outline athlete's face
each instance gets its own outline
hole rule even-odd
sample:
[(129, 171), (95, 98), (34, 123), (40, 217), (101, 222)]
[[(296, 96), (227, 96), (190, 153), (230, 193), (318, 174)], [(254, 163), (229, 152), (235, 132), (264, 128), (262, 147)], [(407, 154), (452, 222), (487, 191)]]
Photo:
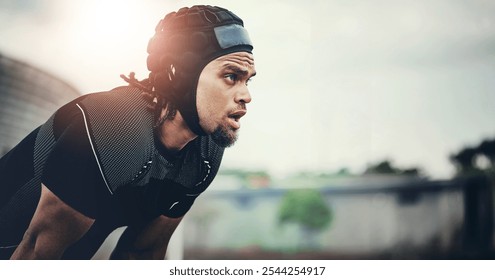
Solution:
[(221, 146), (226, 147), (233, 145), (237, 138), (240, 125), (240, 118), (247, 113), (246, 104), (252, 100), (247, 86), (250, 78), (256, 74), (254, 66), (254, 60), (252, 55), (246, 52), (238, 52), (225, 55), (214, 60), (205, 66), (199, 78), (197, 90), (197, 106), (200, 123), (201, 126), (206, 133), (211, 134), (214, 141)]

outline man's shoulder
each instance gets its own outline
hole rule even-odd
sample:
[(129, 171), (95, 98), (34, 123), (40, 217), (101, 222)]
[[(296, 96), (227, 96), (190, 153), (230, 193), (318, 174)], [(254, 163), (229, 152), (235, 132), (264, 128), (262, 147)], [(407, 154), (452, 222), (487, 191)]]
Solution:
[(120, 87), (110, 91), (91, 94), (80, 102), (80, 109), (83, 114), (94, 152), (100, 165), (104, 171), (105, 179), (112, 191), (132, 180), (140, 172), (143, 165), (149, 162), (154, 150), (153, 135), (153, 113), (147, 109), (146, 102), (141, 96), (141, 90), (131, 87)]
[(106, 121), (117, 119), (136, 119), (138, 120), (143, 118), (148, 119), (152, 113), (148, 111), (147, 101), (143, 98), (141, 90), (133, 87), (125, 86), (120, 87), (107, 91), (87, 94), (86, 97), (79, 102), (80, 106), (85, 109), (90, 117), (97, 118)]
[(104, 91), (94, 92), (88, 93), (84, 95), (84, 99), (88, 98), (95, 99), (102, 99), (111, 98), (116, 100), (119, 99), (123, 100), (131, 98), (138, 99), (143, 99), (140, 97), (143, 91), (135, 87), (129, 86), (119, 86), (112, 89)]

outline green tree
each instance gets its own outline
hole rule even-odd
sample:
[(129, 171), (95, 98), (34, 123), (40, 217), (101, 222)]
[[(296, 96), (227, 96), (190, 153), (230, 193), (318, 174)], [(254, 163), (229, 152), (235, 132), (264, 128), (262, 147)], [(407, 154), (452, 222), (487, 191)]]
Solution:
[(393, 165), (390, 160), (385, 160), (369, 166), (368, 166), (364, 173), (365, 174), (382, 174), (401, 175), (414, 176), (419, 177), (423, 177), (425, 176), (420, 168), (416, 167), (412, 167), (404, 169), (401, 169), (394, 166)]
[(492, 168), (495, 168), (495, 139), (487, 140), (489, 139), (482, 141), (478, 148), (478, 152), (483, 155), (487, 157), (489, 160)]
[(320, 193), (315, 190), (291, 190), (286, 193), (280, 205), (278, 219), (280, 224), (290, 223), (294, 223), (300, 226), (302, 236), (301, 243), (306, 246), (313, 247), (315, 244), (315, 240), (316, 234), (330, 225), (332, 218), (332, 213), (330, 209)]
[(398, 174), (399, 172), (396, 168), (392, 166), (391, 162), (389, 160), (385, 160), (383, 161), (378, 163), (370, 166), (366, 169), (365, 174)]
[(455, 165), (456, 166), (458, 175), (465, 174), (471, 174), (475, 173), (479, 171), (475, 166), (474, 164), (474, 160), (478, 153), (478, 149), (476, 148), (470, 147), (466, 147), (461, 150), (456, 154), (450, 155), (450, 159)]

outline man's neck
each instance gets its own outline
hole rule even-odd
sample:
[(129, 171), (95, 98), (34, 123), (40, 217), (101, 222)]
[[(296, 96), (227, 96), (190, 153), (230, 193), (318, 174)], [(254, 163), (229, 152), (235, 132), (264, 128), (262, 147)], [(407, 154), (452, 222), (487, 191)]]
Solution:
[(165, 120), (158, 130), (158, 134), (160, 142), (166, 147), (166, 149), (172, 152), (181, 150), (191, 141), (195, 139), (198, 136), (192, 132), (187, 125), (179, 112), (177, 112), (173, 120)]

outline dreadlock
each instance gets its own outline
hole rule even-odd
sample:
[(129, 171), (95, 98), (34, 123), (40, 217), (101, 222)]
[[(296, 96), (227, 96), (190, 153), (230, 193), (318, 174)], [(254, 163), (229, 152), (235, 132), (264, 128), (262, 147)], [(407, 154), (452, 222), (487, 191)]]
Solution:
[[(155, 128), (161, 126), (166, 119), (171, 120), (175, 118), (177, 110), (176, 106), (171, 102), (163, 97), (163, 95), (158, 94), (151, 83), (150, 84), (150, 79), (136, 80), (134, 72), (130, 72), (128, 77), (122, 74), (119, 76), (124, 80), (131, 86), (138, 88), (142, 91), (141, 95), (147, 102), (147, 107), (149, 110), (154, 112), (155, 120)], [(162, 117), (160, 117), (162, 108), (167, 108), (166, 114)]]

